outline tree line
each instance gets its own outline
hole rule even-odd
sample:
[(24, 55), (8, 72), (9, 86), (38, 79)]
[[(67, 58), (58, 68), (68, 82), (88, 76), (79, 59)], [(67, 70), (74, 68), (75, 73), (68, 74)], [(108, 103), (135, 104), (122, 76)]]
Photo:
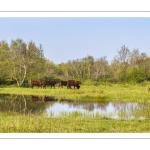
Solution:
[(16, 84), (20, 86), (27, 84), (31, 79), (44, 80), (58, 79), (61, 80), (75, 79), (83, 81), (88, 80), (94, 81), (109, 82), (135, 82), (139, 83), (150, 79), (150, 57), (145, 53), (141, 53), (138, 49), (130, 50), (124, 45), (121, 46), (116, 55), (111, 62), (108, 62), (106, 56), (95, 58), (93, 56), (89, 55), (83, 58), (74, 60), (70, 60), (66, 63), (55, 64), (44, 56), (44, 51), (41, 44), (38, 46), (32, 41), (25, 43), (22, 39), (18, 38), (18, 39), (14, 40), (13, 39), (9, 45), (6, 41), (0, 41), (0, 84)]

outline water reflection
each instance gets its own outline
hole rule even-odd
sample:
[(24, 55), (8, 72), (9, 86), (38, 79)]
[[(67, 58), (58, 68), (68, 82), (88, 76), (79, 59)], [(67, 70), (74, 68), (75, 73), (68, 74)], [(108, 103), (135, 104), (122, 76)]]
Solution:
[(136, 118), (148, 118), (150, 115), (150, 108), (148, 103), (141, 103), (121, 102), (104, 102), (100, 103), (88, 102), (73, 102), (72, 100), (62, 99), (59, 100), (52, 96), (36, 96), (30, 95), (32, 96), (20, 95), (10, 95), (0, 94), (0, 111), (3, 112), (8, 112), (31, 113), (35, 114), (44, 113), (48, 116), (52, 113), (54, 117), (55, 116), (62, 114), (63, 112), (67, 113), (71, 113), (76, 111), (81, 112), (85, 114), (91, 114), (95, 115), (99, 114), (99, 116), (103, 116), (113, 118), (125, 119)]
[(45, 97), (39, 96), (33, 96), (32, 94), (31, 99), (31, 100), (35, 102), (39, 101), (48, 102), (53, 101), (57, 101), (59, 99), (54, 98), (56, 97), (50, 96), (43, 96)]
[(12, 112), (27, 113), (35, 113), (40, 112), (46, 108), (44, 104), (45, 103), (35, 103), (31, 100), (31, 96), (22, 95), (18, 95), (12, 94), (14, 95), (8, 95), (0, 94), (0, 111), (3, 112)]

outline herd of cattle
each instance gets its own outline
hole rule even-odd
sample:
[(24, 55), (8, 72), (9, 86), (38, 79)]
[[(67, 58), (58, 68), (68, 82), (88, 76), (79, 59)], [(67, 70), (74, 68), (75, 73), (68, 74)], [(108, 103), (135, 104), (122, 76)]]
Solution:
[(63, 88), (64, 85), (65, 87), (66, 85), (67, 89), (71, 89), (72, 86), (75, 88), (79, 89), (80, 87), (81, 81), (72, 80), (64, 81), (61, 80), (61, 81), (52, 80), (48, 81), (32, 80), (31, 81), (31, 87), (34, 88), (32, 87), (37, 86), (39, 89), (39, 87), (47, 89), (46, 88), (46, 86), (50, 86), (51, 88), (54, 87), (55, 89), (55, 86), (58, 82), (58, 88), (61, 87)]

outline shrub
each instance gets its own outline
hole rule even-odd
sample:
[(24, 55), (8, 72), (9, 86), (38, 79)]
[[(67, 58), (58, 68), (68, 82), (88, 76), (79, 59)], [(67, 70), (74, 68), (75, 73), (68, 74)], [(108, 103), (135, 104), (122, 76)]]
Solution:
[(146, 81), (146, 73), (144, 72), (145, 71), (139, 68), (135, 68), (128, 70), (128, 71), (126, 75), (126, 80), (130, 82), (134, 82), (139, 83), (144, 81), (145, 79)]

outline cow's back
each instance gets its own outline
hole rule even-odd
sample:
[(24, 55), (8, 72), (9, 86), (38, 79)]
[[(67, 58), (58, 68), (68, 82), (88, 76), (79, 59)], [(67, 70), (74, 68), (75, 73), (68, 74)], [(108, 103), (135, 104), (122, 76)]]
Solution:
[(68, 80), (67, 83), (67, 85), (71, 86), (75, 85), (76, 81), (74, 80)]
[(45, 82), (44, 81), (36, 80), (31, 80), (31, 87), (33, 88), (35, 86), (41, 87), (41, 88), (45, 86)]
[(67, 83), (67, 88), (71, 88), (71, 86), (74, 86), (75, 89), (75, 82), (76, 84), (75, 80), (68, 80)]
[(74, 86), (75, 89), (75, 86), (78, 90), (80, 87), (81, 81), (72, 80), (68, 80), (67, 83), (67, 88), (71, 88), (71, 86)]
[(52, 85), (55, 89), (55, 84), (59, 82), (55, 80), (47, 80), (49, 81), (45, 81), (45, 85), (48, 85), (52, 87)]
[(67, 86), (67, 81), (64, 81), (62, 79), (59, 83), (59, 87), (62, 86), (60, 87)]

